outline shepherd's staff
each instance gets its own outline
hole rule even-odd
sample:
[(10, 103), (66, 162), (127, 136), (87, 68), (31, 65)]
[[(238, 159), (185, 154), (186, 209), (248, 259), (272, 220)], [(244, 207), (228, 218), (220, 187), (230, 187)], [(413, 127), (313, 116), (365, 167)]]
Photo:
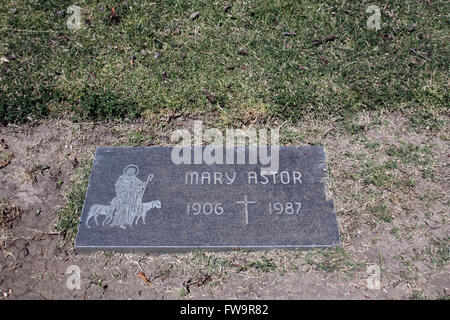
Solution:
[(137, 200), (138, 200), (139, 205), (143, 204), (142, 203), (142, 201), (143, 195), (145, 191), (147, 186), (151, 181), (153, 177), (153, 174), (150, 174), (148, 177), (146, 182), (145, 183), (144, 187), (142, 189), (141, 193), (139, 195)]
[(131, 222), (132, 224), (135, 218), (135, 217), (140, 215), (143, 208), (142, 207), (142, 201), (143, 195), (147, 187), (147, 186), (152, 179), (153, 178), (153, 174), (150, 174), (147, 179), (141, 191), (136, 200), (137, 200), (137, 210), (133, 216), (132, 222)]

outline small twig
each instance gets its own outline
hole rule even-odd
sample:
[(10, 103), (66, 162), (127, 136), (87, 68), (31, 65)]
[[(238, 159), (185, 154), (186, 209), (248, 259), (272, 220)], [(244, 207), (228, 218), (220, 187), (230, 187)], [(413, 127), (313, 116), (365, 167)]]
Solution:
[(322, 39), (316, 39), (312, 41), (312, 44), (315, 45), (325, 44), (325, 43), (336, 40), (337, 39), (336, 36), (332, 35), (331, 35), (329, 36), (328, 36)]
[(127, 255), (124, 256), (126, 257), (128, 261), (132, 262), (132, 263), (137, 265), (140, 270), (145, 273), (144, 269), (141, 267), (140, 262), (132, 259)]
[(56, 33), (61, 31), (49, 30), (27, 30), (23, 29), (5, 28), (1, 28), (0, 30), (3, 31), (11, 31), (20, 32), (37, 33)]
[(45, 232), (42, 234), (49, 235), (59, 235), (62, 233), (60, 232)]
[(255, 279), (255, 277), (253, 277), (246, 275), (237, 273), (230, 271), (228, 271), (228, 273), (234, 275), (244, 277), (250, 279)]
[(416, 51), (415, 49), (411, 48), (410, 51), (411, 52), (422, 58), (426, 60), (428, 60), (430, 59), (426, 56)]
[(335, 129), (333, 128), (328, 129), (323, 135), (322, 138), (324, 138), (333, 130)]

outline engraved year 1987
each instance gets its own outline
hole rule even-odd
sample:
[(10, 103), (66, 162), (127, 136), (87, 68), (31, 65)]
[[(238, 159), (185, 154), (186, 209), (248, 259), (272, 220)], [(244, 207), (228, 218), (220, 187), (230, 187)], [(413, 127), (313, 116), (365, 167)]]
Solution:
[[(207, 216), (214, 215), (221, 216), (224, 212), (224, 208), (221, 202), (188, 202), (186, 209), (187, 215), (194, 215), (192, 216), (203, 215)], [(279, 201), (275, 202), (268, 202), (269, 213), (279, 215), (299, 215), (301, 212), (301, 202), (282, 202)]]

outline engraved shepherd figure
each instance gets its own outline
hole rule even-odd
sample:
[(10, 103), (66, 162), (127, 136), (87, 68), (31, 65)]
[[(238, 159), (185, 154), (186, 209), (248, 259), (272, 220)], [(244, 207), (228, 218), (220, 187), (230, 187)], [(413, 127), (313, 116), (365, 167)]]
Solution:
[(146, 182), (142, 182), (139, 178), (136, 177), (139, 172), (138, 166), (132, 164), (125, 167), (122, 174), (115, 183), (116, 197), (111, 201), (109, 206), (93, 205), (89, 211), (86, 223), (93, 217), (97, 223), (97, 215), (105, 215), (106, 217), (103, 222), (103, 226), (107, 222), (111, 227), (118, 226), (123, 229), (127, 229), (127, 226), (132, 226), (134, 219), (137, 218), (136, 223), (141, 216), (145, 225), (145, 212), (154, 207), (161, 207), (159, 200), (143, 204), (142, 199), (143, 195), (148, 184), (153, 178), (153, 174), (149, 175)]

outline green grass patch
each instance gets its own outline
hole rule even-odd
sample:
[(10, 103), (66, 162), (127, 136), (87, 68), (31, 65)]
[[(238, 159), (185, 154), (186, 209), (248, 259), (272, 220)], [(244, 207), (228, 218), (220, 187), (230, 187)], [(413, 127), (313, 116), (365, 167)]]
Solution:
[(368, 209), (370, 213), (376, 216), (379, 220), (389, 223), (393, 222), (394, 219), (388, 207), (385, 203), (383, 203), (370, 207)]
[(312, 265), (315, 269), (323, 271), (332, 273), (333, 272), (340, 271), (348, 273), (359, 270), (365, 266), (365, 263), (355, 261), (342, 247), (340, 247), (323, 250), (312, 250), (308, 252), (305, 259), (307, 264)]
[(364, 164), (360, 170), (355, 176), (361, 179), (366, 185), (372, 184), (378, 187), (386, 188), (390, 190), (396, 186), (400, 186), (402, 183), (395, 174), (394, 169), (397, 169), (397, 163), (392, 160), (388, 160), (381, 164), (375, 164), (373, 160), (369, 160)]
[(436, 238), (431, 241), (431, 247), (426, 251), (430, 256), (431, 262), (435, 267), (440, 269), (445, 267), (448, 263), (450, 256), (450, 237), (446, 236), (441, 238)]
[[(412, 165), (418, 168), (421, 172), (422, 178), (427, 179), (436, 180), (436, 164), (433, 158), (432, 149), (433, 145), (428, 146), (424, 147), (420, 147), (410, 143), (403, 143), (402, 141), (400, 146), (391, 146), (386, 150), (386, 154), (396, 159), (404, 165)], [(412, 187), (416, 184), (414, 179), (410, 179), (406, 181), (406, 186)]]
[(72, 179), (71, 186), (66, 195), (66, 203), (58, 212), (58, 220), (56, 226), (57, 230), (63, 233), (65, 239), (70, 241), (74, 240), (77, 232), (84, 201), (89, 179), (91, 169), (93, 161), (81, 161)]
[(91, 88), (85, 86), (81, 92), (80, 97), (73, 102), (79, 101), (78, 105), (74, 105), (71, 109), (75, 112), (75, 117), (84, 120), (84, 119), (93, 120), (118, 119), (125, 119), (132, 120), (140, 116), (140, 111), (136, 102), (131, 99), (126, 98), (122, 98), (110, 90), (102, 88)]
[(386, 150), (386, 154), (392, 157), (399, 158), (402, 163), (407, 164), (412, 164), (417, 166), (421, 165), (422, 166), (430, 164), (431, 160), (431, 151), (429, 147), (425, 147), (421, 148), (411, 143), (401, 143), (401, 146), (391, 146)]
[[(24, 2), (5, 0), (0, 9), (0, 58), (6, 58), (0, 65), (0, 123), (16, 123), (68, 113), (79, 119), (101, 120), (108, 119), (131, 119), (147, 114), (159, 114), (170, 110), (182, 114), (197, 112), (215, 113), (223, 124), (244, 125), (255, 119), (290, 121), (294, 123), (311, 114), (320, 119), (338, 116), (350, 132), (360, 132), (366, 128), (355, 122), (353, 116), (361, 111), (388, 110), (408, 110), (411, 128), (440, 128), (440, 115), (448, 113), (449, 98), (448, 87), (448, 21), (442, 15), (447, 4), (436, 5), (412, 0), (388, 1), (379, 4), (382, 16), (381, 31), (367, 30), (366, 23), (369, 16), (365, 11), (371, 3), (340, 0), (316, 2), (251, 0), (245, 2), (232, 0), (230, 9), (224, 12), (222, 3), (203, 0), (142, 2), (68, 1)], [(83, 30), (67, 30), (67, 7), (74, 4), (82, 8)], [(193, 11), (200, 11), (196, 19), (188, 18)], [(334, 41), (319, 41), (333, 35)], [(282, 32), (294, 32), (293, 36), (285, 36)]]
[[(409, 116), (409, 127), (415, 131), (430, 130), (434, 131), (441, 130), (445, 125), (447, 121), (443, 120), (439, 113), (432, 109), (420, 109)], [(447, 111), (448, 113), (448, 108)]]
[(228, 269), (231, 265), (231, 260), (224, 258), (213, 253), (208, 253), (202, 250), (197, 250), (192, 253), (192, 257), (191, 262), (198, 270), (201, 270), (209, 274), (219, 275), (222, 269)]
[(419, 290), (413, 290), (412, 294), (410, 299), (413, 300), (427, 300), (427, 299), (423, 292)]
[(270, 259), (262, 255), (261, 260), (251, 261), (247, 263), (247, 266), (265, 272), (269, 272), (274, 271), (277, 267), (275, 263)]

